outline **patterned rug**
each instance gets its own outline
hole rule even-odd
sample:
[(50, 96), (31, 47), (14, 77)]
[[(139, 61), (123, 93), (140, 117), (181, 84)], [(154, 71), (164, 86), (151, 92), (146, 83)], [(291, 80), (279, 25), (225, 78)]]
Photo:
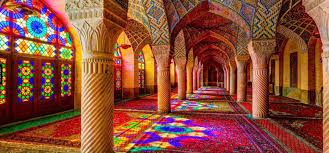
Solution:
[(269, 132), (269, 135), (272, 135), (273, 139), (277, 139), (279, 141), (293, 152), (298, 153), (313, 153), (318, 152), (318, 153), (322, 152), (322, 149), (315, 148), (309, 145), (303, 140), (298, 139), (298, 138), (285, 130), (273, 122), (273, 121), (264, 119), (266, 120), (256, 120), (257, 123), (261, 126), (263, 126), (266, 131)]
[(234, 102), (214, 101), (192, 101), (184, 100), (186, 101), (180, 100), (172, 100), (171, 103), (171, 108), (173, 112), (191, 112), (189, 113), (196, 112), (203, 112), (210, 113), (208, 112), (216, 113), (235, 114), (243, 114), (246, 112), (242, 110), (242, 109), (238, 104)]
[[(282, 118), (287, 117), (300, 118), (304, 117), (311, 118), (321, 118), (322, 116), (322, 108), (317, 106), (312, 105), (308, 105), (301, 103), (270, 103), (270, 115), (273, 117), (277, 117)], [(239, 103), (247, 110), (251, 113), (252, 111), (252, 103), (244, 102)]]
[[(247, 95), (246, 98), (246, 102), (251, 102), (252, 100), (252, 96), (251, 95)], [(236, 101), (237, 101), (237, 95), (231, 95), (232, 98)]]
[(124, 150), (125, 151), (133, 152), (148, 151), (171, 152), (277, 152), (286, 152), (268, 136), (258, 128), (250, 120), (243, 116), (239, 115), (232, 116), (222, 115), (215, 116), (203, 115), (194, 116), (190, 115), (189, 116), (179, 115), (167, 115), (157, 122), (153, 123), (151, 128), (147, 129), (142, 136), (138, 138), (128, 145)]
[(195, 91), (194, 93), (199, 94), (209, 94), (214, 95), (212, 94), (219, 95), (225, 95), (223, 94), (227, 95), (229, 93), (227, 91), (221, 90), (197, 90), (199, 91)]
[(222, 100), (226, 101), (228, 100), (232, 101), (232, 98), (230, 96), (224, 95), (213, 95), (197, 94), (192, 94), (186, 98), (188, 99), (186, 100)]
[(219, 91), (226, 91), (226, 89), (225, 88), (213, 87), (202, 87), (198, 89), (201, 90), (207, 90), (212, 91), (210, 90)]
[(322, 119), (292, 119), (294, 120), (288, 119), (272, 119), (276, 122), (285, 128), (290, 130), (295, 134), (301, 137), (306, 140), (306, 141), (311, 143), (315, 146), (320, 149), (322, 149), (323, 143), (323, 131), (322, 127), (323, 123), (322, 124)]
[(124, 102), (116, 103), (115, 105), (115, 109), (125, 109), (140, 110), (157, 111), (157, 108), (158, 104), (157, 99), (139, 99), (137, 100), (133, 100)]
[[(80, 125), (81, 120), (80, 116), (73, 117), (57, 121), (51, 123), (38, 126), (19, 131), (12, 133), (0, 136), (0, 140), (4, 141), (24, 143), (33, 144), (44, 144), (57, 146), (72, 147), (76, 148), (80, 147), (80, 141), (81, 123)], [(135, 137), (149, 126), (160, 117), (160, 115), (154, 114), (150, 114), (135, 112), (122, 112), (114, 111), (114, 149), (120, 149), (120, 147), (124, 146)]]

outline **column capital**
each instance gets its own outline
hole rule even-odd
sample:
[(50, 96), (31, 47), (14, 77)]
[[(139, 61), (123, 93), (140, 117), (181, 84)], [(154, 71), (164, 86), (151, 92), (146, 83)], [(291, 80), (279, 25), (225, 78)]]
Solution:
[[(107, 22), (111, 22), (111, 24), (114, 24), (120, 27), (125, 27), (127, 19), (127, 10), (123, 9), (119, 4), (112, 0), (66, 0), (66, 8), (65, 8), (69, 18), (71, 21), (84, 20), (99, 18), (103, 19)], [(109, 11), (111, 10), (117, 10), (115, 11)]]
[(233, 59), (232, 61), (229, 61), (229, 65), (230, 69), (231, 69), (235, 70), (236, 68), (236, 63)]
[(248, 44), (248, 47), (249, 53), (252, 59), (253, 65), (255, 68), (259, 67), (263, 68), (267, 67), (269, 59), (274, 51), (276, 46), (276, 40), (274, 39), (265, 39), (261, 40), (254, 40)]
[(175, 57), (174, 60), (176, 65), (179, 66), (184, 66), (185, 68), (187, 60), (186, 57)]
[(235, 59), (236, 62), (241, 61), (249, 61), (250, 57), (249, 55), (239, 55), (241, 56), (236, 56)]
[(155, 57), (157, 65), (160, 69), (164, 69), (169, 68), (170, 58), (169, 56), (170, 52), (170, 45), (152, 45), (152, 50), (153, 54)]
[(109, 58), (114, 55), (113, 54), (114, 43), (112, 43), (113, 38), (116, 38), (122, 30), (118, 27), (109, 28), (110, 25), (106, 24), (103, 19), (97, 18), (92, 19), (75, 21), (72, 22), (78, 33), (80, 39), (83, 52), (83, 57), (86, 58), (91, 58), (94, 56), (98, 57), (103, 56), (110, 56)]

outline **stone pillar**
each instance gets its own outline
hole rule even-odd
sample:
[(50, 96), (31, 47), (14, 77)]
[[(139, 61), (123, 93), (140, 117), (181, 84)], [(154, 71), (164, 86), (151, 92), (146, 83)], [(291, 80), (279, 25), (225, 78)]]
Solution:
[(231, 95), (235, 95), (236, 93), (236, 77), (237, 79), (236, 74), (236, 65), (235, 61), (231, 61), (229, 64), (230, 68), (230, 93)]
[(323, 152), (325, 153), (329, 153), (329, 29), (328, 25), (329, 21), (329, 10), (328, 12), (329, 5), (328, 0), (321, 0), (323, 1), (315, 0), (303, 0), (303, 4), (305, 7), (306, 12), (312, 17), (318, 26), (319, 31), (321, 38), (322, 43), (323, 45), (322, 49), (323, 49), (322, 57), (323, 73)]
[(197, 76), (198, 66), (196, 65), (194, 65), (193, 72), (193, 91), (196, 91), (197, 89)]
[(230, 89), (230, 70), (228, 65), (225, 66), (226, 72), (226, 78), (227, 76), (226, 83), (227, 81), (226, 86), (227, 86), (226, 90), (229, 91)]
[[(82, 63), (81, 116), (81, 153), (87, 153), (106, 152), (110, 153), (113, 152), (113, 126), (114, 94), (113, 71), (113, 67), (114, 63), (113, 58), (115, 42), (119, 35), (123, 30), (125, 26), (125, 19), (128, 17), (116, 14), (116, 21), (106, 17), (113, 16), (115, 15), (110, 12), (104, 17), (104, 3), (100, 2), (92, 6), (91, 10), (89, 6), (83, 5), (81, 1), (66, 0), (66, 12), (75, 28), (80, 39), (81, 42), (76, 42), (77, 38), (73, 39), (76, 44), (80, 43), (82, 51)], [(110, 1), (108, 5), (113, 6), (113, 9), (120, 9), (119, 6)], [(122, 14), (127, 14), (123, 12)]]
[(197, 90), (200, 88), (201, 84), (201, 71), (202, 65), (200, 61), (198, 66), (197, 73)]
[(268, 117), (269, 107), (269, 88), (268, 83), (269, 85), (268, 78), (268, 65), (270, 57), (274, 50), (276, 45), (276, 43), (275, 39), (268, 39), (266, 40), (254, 40), (249, 44), (248, 45), (248, 49), (252, 60), (253, 66), (253, 78), (252, 91), (252, 103), (253, 117), (258, 118), (264, 118)]
[(204, 85), (203, 75), (204, 75), (203, 69), (203, 65), (201, 66), (200, 75), (200, 87), (203, 87)]
[(187, 70), (186, 69), (187, 73), (187, 94), (192, 94), (193, 92), (193, 62), (192, 64), (191, 62), (187, 64), (186, 68)]
[(247, 81), (247, 64), (249, 59), (249, 55), (242, 55), (244, 56), (239, 56), (235, 57), (235, 58), (237, 65), (237, 100), (238, 102), (242, 102), (246, 101), (246, 97)]
[(227, 87), (227, 83), (226, 79), (227, 79), (226, 73), (226, 69), (223, 68), (224, 81), (223, 79), (223, 81), (225, 90)]
[(153, 53), (156, 59), (157, 66), (158, 70), (157, 74), (158, 78), (158, 113), (162, 114), (169, 113), (170, 113), (171, 109), (170, 104), (170, 60), (169, 55), (170, 49), (170, 45), (153, 45), (152, 48)]
[(109, 50), (110, 47), (114, 49), (114, 45), (111, 45), (112, 39), (111, 32), (107, 31), (107, 26), (102, 21), (98, 19), (86, 22), (73, 22), (79, 34), (83, 50), (82, 69), (82, 90), (81, 121), (81, 152), (113, 152), (113, 121), (114, 99), (113, 67), (113, 50)]
[(179, 58), (175, 58), (176, 67), (178, 80), (178, 98), (179, 100), (183, 100), (186, 99), (186, 59), (185, 57), (181, 57)]

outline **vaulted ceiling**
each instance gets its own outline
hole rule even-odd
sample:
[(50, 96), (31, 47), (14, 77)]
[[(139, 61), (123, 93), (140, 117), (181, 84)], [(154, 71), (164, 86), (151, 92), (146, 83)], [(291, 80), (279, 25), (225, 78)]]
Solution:
[[(143, 34), (148, 35), (147, 37), (151, 39), (153, 44), (162, 44), (167, 42), (172, 46), (171, 55), (176, 55), (174, 47), (176, 37), (182, 30), (184, 35), (186, 50), (182, 49), (180, 50), (187, 52), (192, 49), (194, 57), (199, 57), (199, 59), (206, 59), (220, 64), (224, 64), (231, 60), (236, 56), (243, 55), (248, 55), (247, 43), (252, 39), (272, 39), (278, 37), (282, 40), (282, 37), (288, 37), (277, 32), (277, 26), (283, 26), (290, 30), (297, 35), (307, 44), (310, 38), (318, 33), (315, 23), (310, 16), (305, 13), (305, 9), (301, 3), (302, 0), (163, 0), (159, 1), (153, 0), (129, 0), (129, 8), (134, 9), (128, 12), (128, 17), (133, 19), (144, 25), (148, 33), (144, 30)], [(162, 23), (164, 17), (167, 19), (166, 23)]]

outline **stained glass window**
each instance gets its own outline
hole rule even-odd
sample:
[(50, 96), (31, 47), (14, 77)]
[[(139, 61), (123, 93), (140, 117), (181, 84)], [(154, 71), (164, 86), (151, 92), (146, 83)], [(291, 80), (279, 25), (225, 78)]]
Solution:
[(9, 40), (9, 36), (0, 35), (0, 50), (10, 51), (9, 50), (9, 46), (10, 46)]
[(15, 52), (20, 53), (30, 54), (35, 55), (41, 56), (56, 57), (56, 51), (54, 46), (52, 45), (36, 42), (17, 38), (15, 44)]
[(2, 84), (0, 84), (0, 105), (6, 103), (6, 82), (7, 84), (6, 79), (6, 72), (7, 74), (6, 67), (6, 59), (2, 58), (0, 58), (0, 62), (2, 70), (2, 74), (1, 73), (0, 75), (2, 75), (2, 80)]
[(19, 61), (18, 62), (18, 70), (17, 68), (18, 74), (18, 79), (17, 83), (18, 87), (17, 92), (18, 96), (17, 101), (20, 102), (26, 102), (33, 101), (34, 97), (34, 62), (25, 60), (21, 60)]
[(71, 94), (71, 90), (72, 86), (71, 88), (72, 82), (72, 66), (69, 64), (62, 64), (61, 67), (61, 96), (63, 97), (72, 95)]
[(115, 66), (114, 70), (115, 74), (115, 84), (116, 90), (121, 90), (122, 86), (122, 58), (121, 51), (118, 45), (118, 43), (115, 47), (114, 54), (115, 60), (114, 58), (115, 62)]
[(73, 49), (70, 48), (60, 47), (59, 54), (61, 55), (59, 57), (63, 59), (67, 59), (72, 60), (73, 58)]
[(145, 86), (145, 62), (144, 58), (143, 53), (144, 52), (140, 51), (138, 57), (138, 81), (139, 85), (138, 83), (139, 88), (144, 88)]
[(54, 67), (55, 65), (52, 63), (42, 63), (41, 72), (41, 99), (49, 99), (54, 98), (54, 76), (55, 72)]

